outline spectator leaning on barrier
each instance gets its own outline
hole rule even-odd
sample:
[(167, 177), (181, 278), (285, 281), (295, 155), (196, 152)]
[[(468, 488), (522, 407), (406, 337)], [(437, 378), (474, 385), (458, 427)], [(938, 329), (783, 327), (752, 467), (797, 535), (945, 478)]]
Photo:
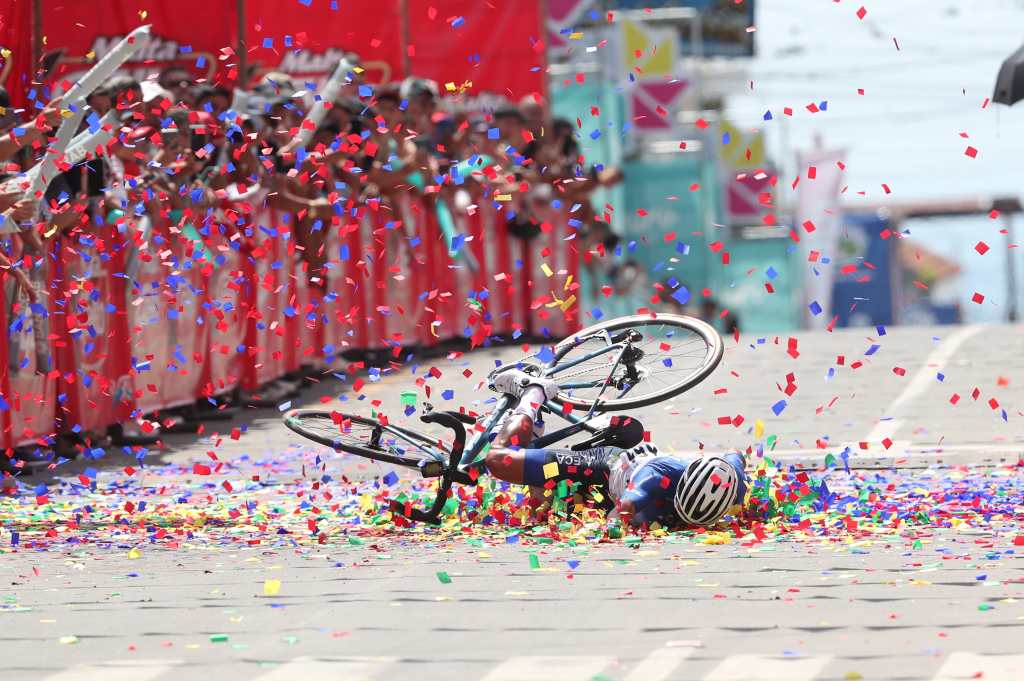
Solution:
[[(380, 219), (366, 248), (379, 250), (398, 280), (428, 267), (423, 248), (415, 248), (430, 210), (443, 230), (452, 230), (452, 209), (462, 213), (485, 202), (497, 205), (511, 235), (526, 240), (536, 239), (551, 206), (572, 207), (576, 229), (614, 234), (590, 209), (590, 192), (621, 180), (618, 170), (586, 167), (572, 121), (551, 118), (543, 99), (534, 94), (515, 104), (475, 110), (463, 99), (444, 99), (435, 82), (418, 78), (366, 88), (355, 55), (346, 55), (353, 69), (304, 149), (296, 141), (313, 95), (284, 72), (265, 73), (248, 92), (237, 93), (219, 84), (197, 83), (190, 70), (175, 64), (140, 82), (128, 74), (115, 74), (88, 96), (87, 103), (97, 117), (116, 110), (119, 121), (103, 151), (61, 171), (46, 192), (44, 205), (23, 193), (27, 183), (16, 176), (38, 162), (63, 115), (59, 100), (37, 107), (35, 116), (25, 120), (9, 107), (9, 98), (0, 90), (0, 154), (8, 180), (0, 194), (2, 219), (35, 226), (7, 236), (0, 266), (32, 302), (43, 293), (8, 254), (23, 253), (42, 258), (45, 238), (70, 238), (114, 224), (128, 242), (159, 250), (188, 230), (190, 240), (204, 245), (212, 227), (251, 250), (265, 237), (245, 218), (267, 205), (280, 213), (280, 229), (294, 234), (289, 257), (301, 258), (307, 282), (324, 295), (330, 294), (328, 260), (339, 257), (326, 250), (327, 234), (351, 229), (369, 205)], [(142, 292), (128, 270), (129, 295)], [(233, 217), (228, 219), (222, 204), (231, 196)], [(366, 317), (374, 311), (365, 309), (345, 312)], [(389, 288), (389, 295), (406, 295), (410, 292)], [(421, 305), (410, 297), (406, 306)]]

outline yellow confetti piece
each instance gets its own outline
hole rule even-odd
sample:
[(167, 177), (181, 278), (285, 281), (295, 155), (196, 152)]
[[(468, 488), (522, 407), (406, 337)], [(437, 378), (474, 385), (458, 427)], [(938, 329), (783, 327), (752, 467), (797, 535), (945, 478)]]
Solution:
[(763, 421), (758, 418), (755, 422), (755, 427), (754, 431), (755, 439), (759, 439), (763, 436), (765, 429)]
[(558, 475), (558, 466), (557, 462), (551, 462), (544, 465), (542, 469), (546, 480), (552, 478)]
[(445, 82), (445, 87), (446, 91), (451, 92), (455, 92), (457, 91), (457, 87), (454, 82), (447, 82), (446, 84)]
[(541, 263), (541, 269), (545, 276), (550, 278), (553, 274), (553, 272), (549, 266), (545, 263)]
[(59, 642), (60, 644), (69, 645), (77, 644), (79, 641), (78, 637), (73, 635), (65, 636), (60, 637)]
[(146, 19), (148, 15), (148, 11), (146, 10), (140, 10), (139, 13), (140, 20), (144, 20)]
[(363, 68), (358, 66), (353, 66), (353, 71), (358, 74), (364, 73), (365, 70)]
[(865, 678), (861, 673), (857, 672), (847, 672), (843, 677), (845, 681), (855, 681), (860, 680)]
[(127, 557), (129, 560), (133, 560), (141, 558), (141, 552), (137, 548), (133, 548), (128, 551)]
[(561, 306), (561, 310), (564, 312), (570, 308), (577, 300), (575, 295), (571, 295)]
[(580, 32), (573, 32), (568, 35), (569, 40), (578, 40), (582, 39), (584, 33)]
[(573, 276), (569, 274), (563, 286), (563, 290), (567, 291), (570, 290), (570, 287), (573, 280)]
[(708, 532), (705, 536), (703, 542), (704, 544), (717, 545), (727, 544), (731, 542), (731, 538), (728, 533), (722, 532)]
[(265, 596), (275, 596), (279, 594), (281, 585), (281, 581), (277, 579), (265, 579), (263, 587), (263, 592)]
[(90, 60), (94, 59), (96, 55), (95, 51), (90, 50), (90, 51), (86, 53), (85, 57), (89, 60)]
[(0, 50), (0, 56), (1, 56), (6, 59), (10, 57), (12, 54), (11, 50), (4, 48)]
[(495, 198), (499, 201), (511, 201), (512, 199), (512, 195), (510, 194), (498, 194)]

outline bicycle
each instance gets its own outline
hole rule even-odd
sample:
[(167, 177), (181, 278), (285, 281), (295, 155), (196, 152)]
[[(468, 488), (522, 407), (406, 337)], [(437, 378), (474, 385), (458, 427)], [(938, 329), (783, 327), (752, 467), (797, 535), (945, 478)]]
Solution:
[[(559, 395), (541, 406), (542, 413), (557, 415), (569, 425), (534, 439), (530, 446), (539, 449), (586, 431), (591, 437), (575, 447), (593, 447), (606, 443), (607, 430), (594, 426), (596, 415), (608, 411), (634, 409), (655, 404), (685, 392), (708, 377), (720, 363), (724, 350), (720, 336), (710, 325), (696, 318), (669, 314), (655, 316), (635, 315), (613, 319), (581, 330), (557, 344), (495, 369), (489, 376), (514, 368), (559, 381)], [(382, 415), (375, 419), (357, 415), (319, 410), (294, 409), (283, 416), (285, 425), (294, 432), (322, 445), (377, 461), (418, 470), (424, 478), (440, 478), (437, 495), (431, 507), (424, 512), (393, 501), (391, 510), (412, 520), (436, 524), (453, 483), (473, 485), (484, 470), (482, 462), (495, 427), (515, 404), (515, 399), (502, 394), (493, 411), (480, 418), (458, 411), (434, 411), (427, 403), (421, 422), (442, 425), (455, 433), (451, 445), (413, 429), (391, 423)], [(474, 435), (467, 445), (466, 426), (473, 426)], [(650, 383), (653, 390), (645, 394), (641, 389)], [(582, 417), (572, 413), (577, 410), (585, 412)]]

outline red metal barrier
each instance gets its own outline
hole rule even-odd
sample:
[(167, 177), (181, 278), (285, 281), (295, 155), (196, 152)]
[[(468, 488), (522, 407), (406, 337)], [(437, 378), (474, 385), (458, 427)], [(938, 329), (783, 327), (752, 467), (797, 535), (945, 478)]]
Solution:
[(32, 304), (24, 291), (8, 276), (2, 288), (3, 303), (0, 307), (0, 324), (5, 331), (0, 346), (0, 355), (5, 363), (1, 390), (4, 396), (0, 445), (4, 448), (35, 444), (45, 446), (45, 437), (55, 431), (58, 375), (55, 352), (66, 341), (52, 330), (58, 297), (49, 293), (54, 283), (54, 268), (51, 256), (57, 254), (56, 243), (51, 241), (49, 251), (39, 254), (27, 254), (18, 243), (10, 255), (12, 261), (23, 261), (27, 255), (31, 264), (29, 271), (33, 283), (41, 293), (37, 303)]
[(64, 310), (55, 317), (55, 331), (67, 340), (56, 358), (61, 379), (58, 385), (58, 401), (65, 405), (57, 415), (59, 424), (65, 430), (104, 431), (108, 425), (128, 420), (133, 412), (135, 399), (144, 397), (135, 387), (132, 373), (148, 373), (152, 378), (154, 388), (160, 378), (157, 372), (148, 370), (145, 357), (132, 357), (124, 349), (133, 347), (129, 326), (127, 309), (128, 297), (125, 274), (126, 241), (115, 226), (107, 226), (59, 239), (60, 252), (57, 259), (59, 294)]
[[(470, 337), (477, 346), (490, 336), (546, 335), (556, 340), (579, 327), (575, 293), (578, 274), (575, 233), (563, 211), (535, 211), (540, 233), (526, 240), (510, 235), (504, 211), (478, 193), (453, 199), (450, 193), (419, 198), (407, 193), (394, 200), (352, 204), (323, 227), (326, 231), (324, 270), (311, 273), (296, 246), (294, 218), (263, 205), (265, 190), (232, 195), (214, 217), (199, 225), (120, 218), (117, 224), (50, 241), (51, 251), (33, 276), (52, 293), (32, 315), (23, 294), (15, 301), (13, 279), (6, 279), (0, 321), (8, 331), (0, 344), (6, 367), (1, 379), (0, 447), (43, 444), (43, 437), (57, 430), (97, 431), (136, 416), (190, 403), (197, 398), (221, 396), (241, 386), (251, 390), (305, 365), (325, 366), (346, 349), (383, 349), (397, 357), (402, 346), (430, 346), (452, 337)], [(443, 199), (455, 220), (455, 248), (441, 226), (436, 205)]]

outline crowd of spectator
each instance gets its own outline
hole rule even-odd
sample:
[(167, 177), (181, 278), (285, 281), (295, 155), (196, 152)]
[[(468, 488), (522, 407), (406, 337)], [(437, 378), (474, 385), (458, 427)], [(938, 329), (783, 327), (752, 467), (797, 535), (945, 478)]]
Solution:
[(58, 160), (59, 172), (42, 195), (28, 196), (24, 173), (45, 158), (52, 135), (66, 115), (59, 96), (46, 100), (46, 86), (33, 87), (31, 103), (21, 111), (11, 107), (7, 92), (0, 92), (0, 154), (4, 173), (0, 180), (0, 226), (5, 226), (0, 249), (0, 278), (13, 278), (19, 290), (10, 313), (49, 294), (45, 283), (30, 275), (44, 254), (46, 240), (116, 222), (139, 220), (175, 225), (184, 221), (231, 230), (218, 216), (226, 197), (254, 197), (290, 214), (299, 257), (305, 260), (310, 284), (324, 288), (325, 234), (356, 204), (373, 200), (386, 207), (410, 195), (459, 207), (501, 199), (501, 216), (513, 236), (529, 240), (539, 232), (538, 211), (553, 204), (573, 213), (586, 248), (603, 240), (596, 229), (592, 245), (585, 238), (598, 222), (589, 198), (594, 189), (621, 181), (619, 170), (588, 165), (578, 143), (578, 123), (552, 117), (547, 103), (539, 94), (487, 110), (474, 110), (459, 96), (443, 96), (435, 82), (416, 78), (388, 84), (365, 84), (355, 67), (306, 144), (300, 135), (317, 94), (285, 73), (265, 73), (246, 91), (198, 81), (189, 70), (172, 66), (140, 82), (129, 75), (116, 74), (89, 95), (86, 104), (100, 118), (114, 110), (118, 124), (104, 150), (73, 166)]

